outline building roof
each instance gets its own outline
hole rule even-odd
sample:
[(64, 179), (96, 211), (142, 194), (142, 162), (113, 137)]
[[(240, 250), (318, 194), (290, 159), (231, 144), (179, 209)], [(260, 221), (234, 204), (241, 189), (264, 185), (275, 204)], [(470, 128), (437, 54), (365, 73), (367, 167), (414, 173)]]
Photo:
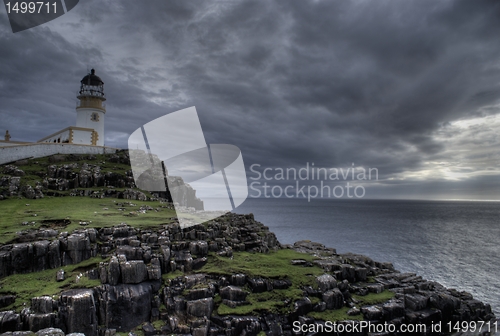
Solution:
[(93, 69), (91, 69), (91, 73), (87, 75), (81, 80), (81, 84), (87, 85), (91, 85), (96, 86), (103, 85), (104, 83), (101, 79), (101, 78), (96, 75), (95, 74), (95, 70)]

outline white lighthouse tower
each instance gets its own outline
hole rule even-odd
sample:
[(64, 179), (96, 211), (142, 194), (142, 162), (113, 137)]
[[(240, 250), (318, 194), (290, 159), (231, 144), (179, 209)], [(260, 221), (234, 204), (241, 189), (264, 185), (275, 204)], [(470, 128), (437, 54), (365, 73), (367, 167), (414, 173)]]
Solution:
[[(103, 87), (104, 84), (100, 77), (96, 76), (93, 68), (90, 74), (86, 75), (81, 81), (81, 85), (78, 97), (79, 101), (76, 109), (77, 115), (76, 128), (90, 129), (94, 130), (91, 135), (91, 144), (95, 146), (104, 146), (104, 118), (106, 112), (104, 102), (106, 100)], [(88, 135), (82, 134), (85, 139), (78, 139), (79, 132), (75, 129), (71, 143), (86, 143)]]

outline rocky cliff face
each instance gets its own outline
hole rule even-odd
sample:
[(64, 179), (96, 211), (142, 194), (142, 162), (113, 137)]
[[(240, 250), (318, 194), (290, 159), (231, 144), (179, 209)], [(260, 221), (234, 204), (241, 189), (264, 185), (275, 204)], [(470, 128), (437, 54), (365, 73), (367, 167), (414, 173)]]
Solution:
[[(337, 254), (334, 249), (306, 241), (282, 247), (268, 228), (255, 221), (251, 215), (246, 216), (230, 214), (218, 220), (182, 231), (177, 224), (166, 225), (157, 230), (141, 230), (125, 225), (99, 229), (84, 229), (69, 233), (43, 230), (30, 237), (33, 241), (2, 246), (2, 276), (20, 272), (34, 272), (47, 268), (56, 268), (69, 263), (76, 263), (100, 254), (104, 259), (97, 268), (86, 271), (84, 276), (100, 280), (101, 286), (63, 291), (58, 297), (33, 297), (30, 306), (20, 312), (4, 311), (0, 313), (0, 332), (28, 331), (37, 332), (48, 330), (64, 333), (82, 333), (86, 335), (109, 335), (117, 331), (128, 331), (142, 324), (142, 332), (146, 335), (164, 334), (219, 335), (256, 335), (262, 331), (269, 335), (292, 335), (294, 321), (306, 324), (323, 322), (310, 316), (310, 312), (325, 312), (348, 308), (347, 314), (377, 323), (389, 322), (396, 325), (404, 323), (429, 323), (433, 321), (451, 321), (488, 320), (494, 317), (489, 306), (473, 299), (470, 294), (450, 289), (412, 274), (403, 274), (395, 271), (391, 264), (376, 262), (365, 256)], [(303, 298), (288, 303), (289, 313), (278, 314), (262, 311), (259, 316), (218, 315), (215, 308), (222, 303), (229, 307), (236, 307), (248, 304), (247, 297), (253, 293), (271, 293), (289, 288), (294, 285), (291, 280), (250, 276), (243, 273), (211, 274), (202, 271), (211, 253), (230, 259), (236, 251), (249, 251), (255, 253), (266, 253), (283, 248), (292, 249), (315, 256), (313, 263), (300, 259), (290, 260), (290, 264), (299, 268), (318, 266), (325, 272), (315, 278), (316, 286), (302, 287)], [(392, 298), (378, 304), (360, 305), (355, 298), (380, 293), (388, 289), (395, 294)], [(180, 270), (180, 275), (164, 280), (162, 274), (174, 274)], [(153, 321), (165, 321), (161, 328), (155, 329)], [(10, 301), (5, 295), (0, 300)]]
[[(0, 280), (20, 274), (38, 274), (48, 270), (58, 270), (51, 282), (64, 281), (66, 276), (62, 267), (82, 264), (92, 258), (100, 259), (89, 267), (81, 267), (76, 280), (88, 278), (93, 284), (65, 288), (57, 294), (32, 297), (26, 305), (16, 306), (17, 293), (0, 291), (0, 332), (4, 335), (112, 335), (133, 330), (129, 335), (260, 335), (313, 335), (293, 329), (297, 326), (324, 326), (328, 318), (335, 318), (339, 323), (359, 325), (361, 319), (379, 325), (423, 324), (430, 327), (420, 335), (431, 334), (430, 326), (432, 322), (488, 321), (494, 318), (490, 306), (474, 299), (469, 293), (446, 288), (436, 282), (428, 281), (414, 274), (397, 272), (390, 263), (376, 262), (365, 256), (349, 254), (337, 254), (335, 249), (307, 241), (298, 242), (292, 246), (282, 246), (266, 226), (254, 220), (253, 215), (228, 214), (204, 224), (184, 229), (175, 223), (142, 229), (123, 224), (98, 229), (87, 227), (70, 232), (48, 228), (19, 232), (14, 243), (0, 246)], [(146, 193), (134, 188), (125, 152), (105, 157), (91, 158), (56, 156), (49, 158), (46, 165), (27, 162), (1, 167), (0, 194), (5, 198), (14, 197), (39, 198), (49, 195), (152, 199)], [(279, 276), (270, 276), (268, 271), (274, 267), (285, 269)], [(357, 334), (369, 335), (366, 330)]]
[[(13, 164), (0, 167), (0, 200), (10, 197), (24, 197), (28, 199), (38, 199), (47, 196), (89, 196), (101, 198), (106, 197), (135, 200), (147, 200), (148, 196), (136, 187), (130, 164), (130, 159), (127, 151), (120, 151), (115, 154), (105, 155), (56, 155), (46, 158), (18, 161)], [(173, 176), (167, 178), (170, 185), (175, 186), (174, 190), (158, 190), (157, 186), (165, 183), (154, 180), (159, 176), (157, 171), (154, 178), (140, 177), (149, 181), (149, 187), (145, 189), (152, 192), (156, 196), (172, 201), (171, 193), (175, 194), (177, 200), (181, 206), (203, 209), (203, 202), (196, 197), (196, 192), (189, 184), (185, 184), (182, 178)]]
[[(70, 234), (53, 230), (41, 230), (24, 237), (25, 243), (2, 245), (0, 261), (1, 278), (11, 274), (35, 272), (77, 263), (98, 255), (109, 261), (100, 263), (99, 268), (85, 272), (87, 277), (100, 279), (102, 285), (91, 289), (78, 289), (61, 292), (58, 301), (46, 296), (33, 298), (31, 306), (18, 313), (11, 311), (3, 312), (0, 321), (0, 332), (23, 330), (37, 331), (49, 327), (56, 327), (67, 333), (82, 332), (86, 335), (97, 335), (98, 330), (107, 329), (126, 331), (144, 322), (159, 318), (160, 305), (167, 305), (174, 315), (177, 309), (180, 317), (185, 315), (209, 318), (213, 309), (213, 297), (216, 293), (215, 289), (206, 297), (173, 303), (169, 288), (163, 286), (162, 275), (176, 271), (189, 272), (202, 268), (206, 264), (209, 251), (231, 258), (233, 251), (251, 251), (257, 253), (265, 253), (280, 247), (275, 236), (263, 225), (254, 221), (252, 216), (240, 216), (232, 215), (220, 221), (213, 221), (204, 226), (199, 226), (182, 231), (177, 224), (167, 225), (158, 231), (137, 229), (124, 224), (109, 228), (76, 230)], [(208, 279), (205, 275), (193, 275), (193, 280), (186, 276), (191, 287)], [(8, 296), (2, 296), (8, 303)]]

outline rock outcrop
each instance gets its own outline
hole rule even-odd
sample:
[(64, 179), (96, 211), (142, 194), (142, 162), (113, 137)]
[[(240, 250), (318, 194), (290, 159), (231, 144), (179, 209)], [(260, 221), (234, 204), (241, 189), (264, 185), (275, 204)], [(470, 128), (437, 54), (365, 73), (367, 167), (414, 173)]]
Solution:
[[(298, 242), (292, 246), (281, 246), (268, 228), (255, 221), (251, 215), (230, 214), (206, 225), (181, 230), (177, 224), (167, 225), (157, 231), (137, 229), (124, 224), (108, 228), (78, 230), (70, 234), (53, 232), (32, 235), (32, 241), (4, 246), (2, 250), (2, 276), (20, 272), (33, 272), (46, 268), (56, 268), (97, 255), (109, 258), (96, 269), (85, 274), (100, 279), (101, 285), (93, 288), (66, 290), (57, 297), (34, 297), (31, 305), (20, 312), (4, 311), (0, 313), (0, 332), (18, 332), (20, 336), (21, 330), (58, 335), (81, 333), (88, 335), (111, 335), (116, 331), (128, 331), (142, 324), (143, 332), (148, 335), (160, 334), (223, 335), (257, 335), (260, 331), (270, 335), (300, 335), (293, 332), (292, 324), (321, 324), (325, 322), (309, 317), (311, 312), (332, 311), (347, 307), (347, 315), (373, 322), (399, 325), (406, 323), (430, 325), (431, 321), (454, 322), (474, 320), (486, 321), (495, 318), (490, 306), (474, 299), (467, 293), (449, 289), (410, 273), (400, 273), (389, 263), (376, 262), (365, 256), (349, 254), (339, 256), (334, 249), (307, 241)], [(216, 308), (220, 302), (231, 308), (249, 305), (247, 299), (250, 293), (259, 294), (288, 289), (293, 283), (288, 279), (273, 279), (251, 276), (241, 273), (229, 273), (225, 276), (203, 273), (193, 273), (199, 260), (206, 260), (211, 252), (231, 258), (227, 251), (250, 251), (256, 253), (264, 253), (281, 248), (292, 249), (315, 256), (313, 263), (299, 259), (289, 261), (293, 267), (321, 267), (325, 273), (316, 277), (316, 287), (302, 287), (303, 297), (290, 303), (290, 314), (279, 314), (263, 311), (259, 316), (217, 315)], [(352, 296), (361, 297), (371, 293), (377, 294), (388, 290), (394, 292), (393, 297), (377, 304), (361, 304)], [(183, 270), (184, 274), (165, 282), (161, 275)], [(16, 299), (7, 295), (0, 298), (4, 305)], [(157, 330), (152, 322), (163, 320), (163, 326)], [(342, 323), (360, 323), (346, 320)]]
[[(325, 325), (324, 317), (336, 313), (343, 318), (338, 323), (360, 325), (360, 319), (378, 325), (421, 324), (429, 328), (419, 335), (430, 335), (433, 321), (456, 323), (464, 321), (492, 321), (495, 317), (489, 305), (474, 299), (471, 294), (447, 288), (435, 282), (425, 280), (413, 273), (399, 273), (390, 263), (378, 262), (361, 255), (336, 253), (335, 249), (308, 241), (297, 242), (292, 246), (282, 246), (266, 226), (254, 220), (253, 215), (228, 214), (203, 224), (183, 229), (176, 222), (144, 230), (123, 224), (97, 229), (85, 222), (86, 228), (68, 232), (56, 230), (69, 224), (63, 220), (60, 226), (19, 232), (15, 240), (0, 247), (0, 279), (16, 274), (30, 273), (54, 269), (54, 281), (66, 286), (68, 265), (79, 264), (91, 258), (99, 258), (78, 268), (78, 279), (85, 277), (93, 281), (91, 286), (77, 283), (54, 296), (34, 297), (22, 304), (16, 303), (16, 293), (0, 292), (0, 332), (4, 335), (65, 335), (110, 336), (120, 332), (140, 329), (144, 335), (164, 335), (171, 334), (201, 336), (214, 335), (238, 336), (243, 335), (313, 335), (295, 331), (293, 326)], [(121, 152), (106, 157), (109, 163), (96, 161), (96, 157), (59, 155), (48, 158), (49, 166), (38, 171), (22, 168), (36, 164), (29, 159), (1, 168), (4, 175), (0, 177), (0, 199), (12, 197), (41, 198), (47, 195), (64, 196), (112, 197), (133, 200), (151, 200), (144, 192), (135, 188), (126, 153)], [(234, 257), (273, 252), (296, 253), (285, 249), (303, 253), (304, 258), (289, 259), (290, 272), (306, 270), (308, 285), (296, 280), (291, 274), (275, 277), (244, 267), (235, 271), (230, 265)], [(278, 305), (268, 309), (247, 309), (266, 301), (279, 300)], [(213, 270), (213, 259), (218, 261), (227, 260), (226, 269)], [(36, 183), (26, 184), (23, 179), (35, 176), (41, 179)], [(188, 190), (184, 190), (186, 203), (193, 194)], [(144, 211), (154, 211), (152, 207), (144, 206)], [(153, 198), (169, 195), (156, 193)], [(385, 299), (363, 300), (375, 297)], [(358, 335), (370, 335), (367, 331)]]

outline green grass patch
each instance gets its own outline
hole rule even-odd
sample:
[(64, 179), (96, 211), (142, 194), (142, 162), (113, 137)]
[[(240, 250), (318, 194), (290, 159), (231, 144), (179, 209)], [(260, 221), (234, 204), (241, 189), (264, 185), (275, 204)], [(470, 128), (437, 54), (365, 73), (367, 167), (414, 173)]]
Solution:
[(265, 254), (261, 253), (235, 252), (232, 259), (211, 254), (208, 259), (208, 263), (199, 272), (212, 274), (225, 275), (229, 275), (239, 273), (243, 273), (251, 277), (258, 277), (270, 279), (289, 279), (292, 283), (291, 288), (280, 290), (276, 289), (270, 292), (258, 293), (251, 293), (246, 297), (249, 304), (232, 308), (221, 303), (217, 309), (219, 315), (235, 314), (236, 315), (257, 315), (263, 311), (286, 313), (290, 312), (293, 307), (293, 302), (303, 297), (302, 286), (312, 286), (316, 284), (316, 277), (325, 272), (318, 266), (306, 267), (291, 264), (291, 260), (296, 259), (304, 259), (308, 261), (313, 261), (315, 257), (288, 249), (284, 249)]
[(179, 270), (176, 270), (176, 271), (168, 273), (162, 275), (162, 278), (165, 283), (167, 283), (171, 280), (175, 279), (176, 278), (184, 275), (184, 273)]
[[(321, 320), (325, 321), (329, 321), (336, 322), (334, 321), (355, 320), (363, 320), (364, 318), (362, 314), (355, 315), (351, 316), (347, 315), (347, 311), (351, 308), (347, 307), (343, 307), (343, 308), (335, 310), (327, 310), (323, 312), (310, 312), (308, 316)], [(370, 293), (365, 296), (361, 296), (353, 294), (352, 297), (359, 302), (356, 306), (360, 307), (384, 303), (393, 298), (395, 294), (388, 290), (386, 290), (378, 294), (374, 293)]]
[(291, 287), (291, 288), (283, 290), (274, 290), (270, 292), (256, 293), (251, 293), (246, 297), (249, 304), (236, 307), (237, 308), (232, 308), (224, 304), (220, 304), (217, 310), (218, 315), (227, 315), (231, 314), (238, 315), (258, 315), (263, 312), (280, 313), (287, 313), (291, 312), (292, 304), (294, 301), (303, 297), (303, 290)]
[(309, 316), (319, 320), (336, 322), (334, 321), (355, 320), (363, 320), (363, 316), (362, 314), (351, 316), (347, 315), (347, 311), (351, 308), (347, 307), (342, 307), (341, 309), (333, 310), (326, 310), (322, 312), (311, 312), (306, 315)]
[[(80, 274), (80, 270), (96, 267), (100, 264), (98, 263), (107, 260), (100, 257), (94, 257), (86, 260), (78, 264), (64, 266), (59, 268), (24, 274), (14, 274), (4, 278), (0, 279), (0, 294), (16, 294), (16, 302), (2, 310), (14, 310), (19, 311), (31, 304), (31, 298), (39, 296), (56, 296), (64, 290), (76, 288), (90, 288), (101, 285), (99, 280), (91, 280), (86, 277), (82, 277), (76, 283), (76, 276)], [(59, 269), (63, 269), (66, 274), (66, 280), (59, 282), (56, 281), (56, 274)]]
[[(0, 222), (0, 230), (3, 234), (0, 238), (0, 244), (4, 244), (15, 238), (15, 233), (24, 230), (56, 226), (54, 228), (70, 232), (78, 228), (92, 227), (99, 228), (116, 225), (124, 222), (132, 226), (140, 228), (148, 228), (170, 223), (169, 218), (176, 216), (175, 210), (161, 207), (166, 205), (156, 201), (140, 201), (109, 198), (73, 197), (46, 197), (41, 199), (32, 200), (11, 198), (0, 202), (0, 207), (2, 214), (2, 218)], [(159, 213), (152, 210), (142, 213), (137, 212), (141, 206), (149, 206), (160, 209)], [(71, 223), (65, 227), (56, 227), (64, 220), (69, 220)], [(87, 222), (88, 226), (81, 226), (79, 222)], [(21, 225), (27, 221), (30, 225)], [(137, 214), (130, 215), (131, 211)]]
[(353, 293), (352, 297), (361, 303), (357, 304), (361, 307), (361, 306), (372, 305), (383, 303), (391, 299), (395, 296), (394, 292), (388, 290), (384, 290), (383, 292), (377, 294), (375, 293), (370, 293), (364, 296), (360, 296)]
[(282, 249), (277, 251), (273, 251), (266, 253), (234, 252), (232, 258), (222, 257), (212, 253), (207, 264), (198, 272), (214, 274), (227, 275), (238, 273), (243, 273), (250, 276), (257, 276), (276, 279), (281, 278), (289, 278), (294, 285), (309, 284), (310, 277), (320, 275), (325, 272), (318, 266), (307, 267), (292, 265), (290, 260), (297, 259), (303, 259), (309, 261), (317, 259), (313, 256), (288, 249)]
[[(105, 173), (110, 171), (123, 174), (131, 169), (129, 164), (118, 163), (109, 161), (111, 155), (107, 154), (100, 154), (98, 155), (91, 155), (96, 158), (91, 160), (88, 159), (90, 155), (81, 155), (81, 157), (85, 157), (85, 159), (76, 161), (71, 159), (59, 162), (50, 162), (49, 157), (45, 157), (32, 159), (27, 160), (27, 164), (23, 165), (19, 165), (18, 168), (24, 171), (27, 175), (36, 173), (41, 171), (46, 172), (48, 166), (52, 165), (63, 166), (63, 165), (77, 163), (79, 168), (73, 170), (78, 173), (81, 169), (81, 166), (85, 163), (91, 165), (97, 165), (101, 168), (101, 172)], [(72, 156), (66, 155), (67, 158), (71, 158)]]
[(160, 330), (162, 326), (163, 327), (165, 325), (165, 321), (161, 320), (157, 320), (151, 323), (156, 330)]

